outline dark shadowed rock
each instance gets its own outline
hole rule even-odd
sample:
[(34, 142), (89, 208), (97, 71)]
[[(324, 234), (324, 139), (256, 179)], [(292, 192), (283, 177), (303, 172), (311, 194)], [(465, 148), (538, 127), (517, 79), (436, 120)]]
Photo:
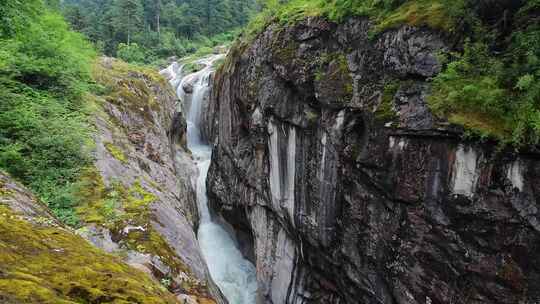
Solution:
[(317, 18), (311, 18), (285, 29), (272, 24), (253, 42), (234, 46), (222, 70), (215, 76), (213, 96), (206, 112), (206, 134), (215, 145), (207, 183), (211, 207), (223, 215), (240, 234), (252, 237), (250, 249), (256, 258), (261, 303), (340, 303), (407, 304), (534, 303), (540, 300), (539, 207), (540, 161), (538, 155), (495, 152), (489, 146), (461, 140), (459, 129), (433, 117), (426, 101), (430, 87), (429, 78), (441, 71), (436, 55), (448, 50), (445, 40), (434, 31), (406, 26), (385, 32), (372, 39), (368, 37), (370, 21), (353, 18), (339, 25)]

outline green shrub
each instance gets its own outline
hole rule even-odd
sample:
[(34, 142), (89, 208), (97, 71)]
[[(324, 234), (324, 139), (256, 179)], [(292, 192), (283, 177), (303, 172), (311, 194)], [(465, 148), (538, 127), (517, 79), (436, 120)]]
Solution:
[[(509, 8), (501, 13), (504, 23), (500, 22), (494, 26), (489, 24), (490, 20), (483, 20), (481, 15), (477, 16), (477, 23), (472, 33), (466, 33), (475, 43), (466, 43), (464, 50), (461, 54), (455, 54), (442, 73), (433, 80), (433, 95), (429, 98), (430, 104), (437, 114), (448, 117), (451, 121), (465, 126), (468, 131), (484, 137), (495, 137), (503, 143), (515, 145), (538, 144), (540, 140), (540, 71), (540, 25), (537, 19), (532, 18), (540, 8), (540, 0), (526, 2), (513, 11)], [(499, 27), (507, 23), (514, 24), (512, 28)], [(491, 20), (495, 16), (489, 16)]]
[(142, 63), (145, 61), (145, 57), (146, 57), (143, 51), (136, 43), (132, 43), (128, 45), (123, 43), (118, 44), (117, 57), (129, 63)]
[[(504, 58), (494, 56), (490, 53), (486, 44), (482, 42), (466, 43), (464, 54), (454, 54), (455, 59), (449, 63), (444, 71), (434, 78), (432, 95), (428, 98), (430, 105), (436, 114), (449, 118), (451, 122), (463, 125), (473, 132), (485, 137), (492, 136), (504, 143), (511, 143), (516, 145), (527, 144), (538, 144), (540, 136), (540, 86), (537, 80), (540, 76), (537, 51), (540, 46), (537, 33), (531, 36), (526, 33), (519, 33), (515, 35), (516, 41)], [(520, 44), (525, 41), (518, 38), (524, 36), (535, 37), (536, 42), (526, 39), (527, 43)], [(521, 60), (523, 54), (526, 58)]]
[(30, 24), (32, 20), (36, 17), (43, 8), (43, 4), (41, 0), (10, 1), (3, 0), (0, 6), (0, 37), (4, 38), (12, 36), (18, 32), (24, 30), (26, 26)]

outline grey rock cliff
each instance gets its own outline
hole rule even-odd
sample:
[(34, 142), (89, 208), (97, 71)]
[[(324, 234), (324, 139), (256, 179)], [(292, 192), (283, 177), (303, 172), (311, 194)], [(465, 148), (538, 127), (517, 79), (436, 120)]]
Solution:
[[(311, 18), (290, 27), (270, 26), (252, 42), (234, 46), (223, 67), (215, 76), (215, 84), (206, 115), (206, 134), (215, 147), (207, 184), (212, 208), (234, 226), (247, 256), (254, 256), (257, 266), (261, 303), (401, 303), (535, 303), (540, 301), (540, 259), (537, 253), (540, 242), (539, 203), (540, 162), (537, 155), (495, 152), (490, 146), (461, 140), (460, 129), (434, 117), (425, 102), (429, 91), (429, 78), (441, 72), (436, 53), (449, 50), (445, 40), (436, 32), (406, 26), (385, 32), (372, 39), (368, 37), (369, 21), (354, 18), (338, 25), (318, 18)], [(397, 89), (385, 97), (385, 90), (392, 82)]]

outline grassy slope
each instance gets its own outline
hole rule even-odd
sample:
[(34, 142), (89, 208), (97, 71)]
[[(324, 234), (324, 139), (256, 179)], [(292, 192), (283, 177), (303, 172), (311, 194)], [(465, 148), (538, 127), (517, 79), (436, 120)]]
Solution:
[(416, 26), (428, 26), (450, 32), (455, 30), (459, 17), (463, 15), (466, 8), (464, 0), (442, 0), (388, 1), (368, 0), (295, 0), (285, 1), (271, 0), (266, 3), (265, 9), (247, 26), (246, 32), (248, 37), (252, 37), (261, 32), (269, 23), (276, 22), (284, 25), (293, 23), (310, 16), (323, 16), (334, 22), (341, 22), (350, 16), (363, 16), (371, 18), (375, 24), (373, 34), (404, 24)]

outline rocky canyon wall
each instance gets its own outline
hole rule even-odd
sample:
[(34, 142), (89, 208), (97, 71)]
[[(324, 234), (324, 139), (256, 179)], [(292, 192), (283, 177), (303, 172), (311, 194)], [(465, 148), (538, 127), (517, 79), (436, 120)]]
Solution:
[(213, 92), (206, 112), (206, 136), (214, 145), (213, 159), (207, 182), (211, 207), (234, 226), (247, 256), (252, 256), (257, 265), (260, 303), (411, 303), (537, 303), (540, 299), (540, 226), (538, 210), (540, 171), (540, 162), (538, 153), (509, 153), (497, 151), (492, 146), (462, 139), (462, 130), (431, 114), (426, 99), (429, 94), (429, 79), (441, 71), (436, 54), (450, 50), (448, 42), (437, 32), (405, 26), (370, 38), (370, 21), (358, 18), (335, 24), (319, 18), (309, 18), (291, 27), (270, 26), (253, 41), (236, 45), (215, 77)]

